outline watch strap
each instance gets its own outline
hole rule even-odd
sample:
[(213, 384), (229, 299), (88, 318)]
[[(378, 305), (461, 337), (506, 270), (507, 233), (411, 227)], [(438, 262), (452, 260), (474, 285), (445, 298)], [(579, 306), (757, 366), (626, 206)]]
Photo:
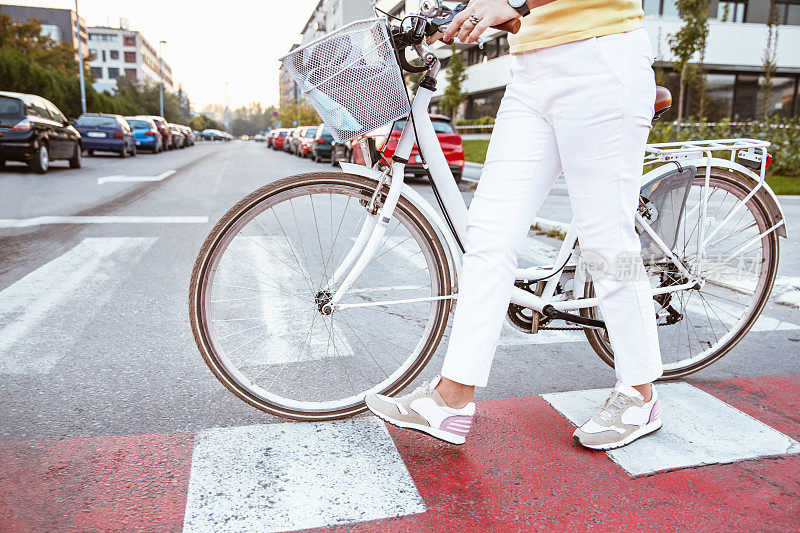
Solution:
[(525, 1), (519, 6), (514, 6), (509, 0), (509, 4), (513, 8), (523, 17), (527, 16), (531, 11), (530, 7), (528, 5), (527, 1)]

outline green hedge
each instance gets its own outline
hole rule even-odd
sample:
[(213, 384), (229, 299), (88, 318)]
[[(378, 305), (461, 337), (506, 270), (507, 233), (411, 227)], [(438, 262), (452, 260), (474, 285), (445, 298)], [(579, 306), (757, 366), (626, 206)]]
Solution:
[(739, 137), (766, 140), (772, 143), (768, 152), (774, 156), (769, 170), (771, 174), (800, 175), (800, 118), (788, 118), (776, 116), (762, 122), (735, 122), (725, 119), (717, 123), (709, 123), (704, 120), (692, 122), (691, 119), (681, 124), (680, 129), (675, 122), (654, 122), (648, 142), (652, 143), (723, 138), (734, 138)]
[(472, 119), (460, 119), (455, 122), (456, 126), (463, 126), (486, 125), (493, 125), (495, 122), (495, 117), (485, 116), (480, 118)]

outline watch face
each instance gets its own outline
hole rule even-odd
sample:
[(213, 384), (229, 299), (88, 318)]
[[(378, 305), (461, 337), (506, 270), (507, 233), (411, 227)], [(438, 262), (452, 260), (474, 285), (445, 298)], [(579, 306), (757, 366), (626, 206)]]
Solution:
[(527, 0), (508, 0), (510, 5), (514, 8), (516, 9), (520, 7), (527, 2), (525, 1)]

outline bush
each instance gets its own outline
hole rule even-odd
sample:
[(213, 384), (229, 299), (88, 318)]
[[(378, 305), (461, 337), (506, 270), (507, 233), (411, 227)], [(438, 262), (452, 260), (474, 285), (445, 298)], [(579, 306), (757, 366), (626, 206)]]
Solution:
[(771, 174), (800, 175), (800, 118), (789, 118), (774, 116), (767, 121), (755, 122), (735, 122), (725, 119), (717, 123), (709, 123), (702, 119), (694, 121), (690, 119), (682, 123), (679, 129), (676, 122), (654, 122), (648, 141), (653, 143), (722, 138), (734, 138), (739, 137), (766, 140), (772, 143), (768, 152), (774, 156), (769, 170)]
[(495, 118), (490, 116), (485, 116), (480, 118), (472, 119), (459, 119), (454, 123), (458, 126), (464, 126), (487, 125), (493, 125), (495, 122)]

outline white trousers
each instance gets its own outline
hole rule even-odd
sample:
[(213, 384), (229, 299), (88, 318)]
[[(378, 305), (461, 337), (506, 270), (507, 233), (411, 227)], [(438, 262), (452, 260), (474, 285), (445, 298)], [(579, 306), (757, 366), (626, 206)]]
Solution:
[[(470, 208), (457, 306), (442, 375), (461, 384), (485, 386), (510, 299), (518, 253), (537, 212), (559, 174), (564, 172), (582, 254), (590, 250), (612, 266), (619, 257), (633, 257), (641, 264), (641, 246), (633, 224), (640, 189), (644, 151), (654, 111), (655, 91), (652, 48), (645, 30), (638, 30), (579, 41), (514, 56), (511, 79), (498, 112), (484, 168)], [(647, 280), (635, 280), (611, 270), (593, 280), (615, 356), (617, 378), (630, 387), (651, 382), (662, 374), (654, 305)]]

